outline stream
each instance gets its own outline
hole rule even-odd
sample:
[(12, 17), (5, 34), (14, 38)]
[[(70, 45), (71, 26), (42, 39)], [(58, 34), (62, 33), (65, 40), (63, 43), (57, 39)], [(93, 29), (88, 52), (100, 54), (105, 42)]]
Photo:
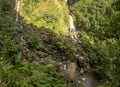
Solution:
[(86, 73), (84, 77), (86, 78), (86, 81), (82, 81), (82, 87), (97, 87), (98, 83), (98, 81), (95, 77), (94, 74), (88, 73)]

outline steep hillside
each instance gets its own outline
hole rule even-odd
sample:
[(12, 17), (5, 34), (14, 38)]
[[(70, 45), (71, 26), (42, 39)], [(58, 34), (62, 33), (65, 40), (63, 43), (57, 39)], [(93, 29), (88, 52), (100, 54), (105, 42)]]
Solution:
[[(19, 24), (17, 24), (14, 20), (16, 19), (13, 19), (14, 13), (15, 2), (12, 0), (1, 0), (0, 3), (0, 87), (45, 87), (66, 87), (66, 83), (64, 82), (62, 74), (60, 74), (57, 70), (55, 66), (49, 62), (49, 59), (53, 58), (56, 59), (61, 57), (59, 56), (58, 58), (57, 54), (60, 52), (55, 53), (57, 50), (57, 47), (55, 52), (54, 47), (53, 43), (54, 44), (58, 45), (58, 49), (64, 50), (66, 48), (61, 48), (59, 44), (56, 44), (55, 41), (61, 41), (62, 39), (58, 40), (57, 35), (57, 34), (51, 31), (50, 30), (50, 29), (41, 28), (40, 30), (32, 26), (28, 25), (25, 23), (23, 24), (23, 28), (20, 28)], [(46, 60), (47, 58), (48, 62), (44, 62), (45, 58)], [(54, 42), (49, 43), (49, 41), (51, 41), (53, 40)], [(68, 55), (65, 53), (63, 53), (63, 55)], [(54, 36), (57, 38), (56, 40), (54, 37)], [(69, 40), (70, 42), (71, 44), (71, 40)], [(68, 46), (67, 49), (69, 49)], [(52, 55), (55, 54), (56, 54), (56, 55)], [(43, 58), (43, 62), (42, 60)]]
[(31, 24), (39, 28), (42, 27), (53, 29), (53, 30), (61, 33), (65, 33), (67, 28), (68, 28), (68, 22), (69, 20), (68, 15), (69, 13), (66, 2), (64, 1), (66, 0), (28, 0), (30, 1), (26, 0), (20, 0), (21, 2), (21, 8), (20, 15), (24, 17), (24, 20), (29, 24)]
[[(0, 0), (0, 87), (120, 87), (119, 79), (120, 81), (120, 67), (119, 69), (120, 63), (120, 34), (119, 36), (120, 30), (120, 10), (119, 8), (120, 0), (113, 3), (114, 0)], [(69, 31), (69, 35), (66, 36), (66, 33), (68, 33), (69, 21), (69, 15), (72, 20), (72, 24), (76, 27), (75, 31)], [(20, 11), (17, 9), (19, 5), (20, 3)]]
[(14, 87), (37, 87), (65, 87), (68, 85), (76, 85), (77, 83), (78, 82), (74, 81), (73, 82), (76, 71), (76, 63), (75, 65), (76, 57), (76, 49), (74, 44), (71, 38), (67, 36), (57, 34), (56, 31), (47, 28), (38, 28), (29, 24), (25, 23), (27, 22), (23, 20), (21, 20), (22, 18), (19, 14), (19, 21), (16, 22), (14, 18), (16, 17), (16, 11), (14, 10), (15, 6), (15, 1), (13, 4), (13, 1), (1, 0), (0, 4), (0, 20), (0, 70), (0, 87), (9, 87), (7, 86)]

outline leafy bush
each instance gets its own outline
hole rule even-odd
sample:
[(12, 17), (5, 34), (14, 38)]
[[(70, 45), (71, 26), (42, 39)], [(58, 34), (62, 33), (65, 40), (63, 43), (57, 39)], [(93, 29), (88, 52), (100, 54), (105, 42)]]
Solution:
[(4, 62), (0, 62), (0, 85), (1, 83), (0, 87), (9, 87), (7, 86), (12, 87), (66, 87), (64, 83), (62, 81), (61, 75), (57, 72), (56, 72), (55, 68), (51, 65), (47, 65), (45, 66), (41, 65), (37, 62), (33, 61), (35, 62), (30, 63), (26, 61), (20, 61), (19, 65), (17, 67), (8, 63)]
[[(3, 56), (5, 59), (11, 61), (9, 62), (14, 62), (14, 59), (19, 52), (21, 51), (22, 45), (16, 43), (16, 41), (10, 39), (12, 38), (6, 36), (2, 38), (0, 38), (0, 54), (3, 55)], [(7, 59), (8, 58), (10, 59)]]
[(75, 58), (76, 51), (77, 51), (75, 46), (71, 38), (69, 37), (67, 37), (63, 35), (59, 35), (55, 33), (50, 33), (49, 31), (49, 34), (48, 34), (45, 42), (51, 44), (55, 46), (57, 50), (58, 49), (61, 53), (63, 53), (72, 60), (76, 59)]
[(90, 1), (84, 0), (78, 0), (76, 3), (71, 5), (70, 8), (71, 12), (73, 15), (75, 19), (75, 23), (77, 27), (77, 29), (81, 30), (82, 29), (86, 31), (90, 31), (94, 32), (100, 30), (100, 28), (99, 23), (104, 21), (105, 20), (104, 16), (107, 16), (112, 14), (112, 10), (110, 6), (112, 2), (112, 0), (107, 1), (103, 0), (98, 1), (94, 0), (88, 0)]
[(2, 60), (6, 60), (10, 62), (10, 63), (14, 63), (15, 62), (14, 60), (21, 50), (22, 47), (20, 43), (19, 44), (19, 39), (17, 37), (18, 33), (22, 32), (21, 31), (21, 29), (17, 27), (13, 21), (12, 16), (13, 6), (14, 8), (13, 2), (10, 1), (12, 0), (6, 1), (8, 0), (1, 0), (0, 3), (1, 4), (0, 7), (0, 53)]
[(39, 45), (40, 39), (38, 35), (34, 32), (34, 33), (29, 34), (28, 37), (27, 42), (29, 47), (33, 48), (37, 48)]
[[(96, 74), (97, 72), (97, 77), (103, 80), (107, 80), (113, 82), (113, 83), (118, 81), (120, 77), (120, 70), (118, 62), (120, 62), (119, 56), (119, 52), (120, 48), (119, 50), (120, 46), (119, 48), (119, 42), (114, 38), (104, 40), (100, 40), (100, 39), (94, 37), (90, 37), (85, 33), (83, 34), (82, 35), (81, 41), (82, 43), (82, 47), (84, 47), (86, 51), (91, 55), (89, 56), (93, 56), (92, 57), (91, 61), (90, 59), (91, 65), (95, 70)], [(111, 87), (113, 86), (109, 86), (107, 87)]]
[(55, 43), (54, 43), (57, 48), (62, 52), (66, 54), (65, 55), (69, 57), (71, 60), (75, 60), (75, 55), (77, 50), (76, 49), (71, 39), (66, 37), (61, 37), (63, 38), (59, 38), (61, 39), (59, 40)]

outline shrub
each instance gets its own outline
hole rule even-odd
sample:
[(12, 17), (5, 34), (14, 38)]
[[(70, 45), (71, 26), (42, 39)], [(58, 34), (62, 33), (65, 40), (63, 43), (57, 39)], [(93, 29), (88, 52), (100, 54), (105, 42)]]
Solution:
[[(83, 46), (87, 52), (92, 56), (92, 59), (90, 61), (92, 67), (96, 70), (95, 72), (97, 73), (97, 77), (103, 80), (112, 80), (113, 84), (115, 82), (113, 81), (118, 81), (120, 77), (120, 70), (118, 62), (120, 62), (119, 55), (119, 41), (116, 40), (118, 39), (113, 38), (109, 39), (111, 38), (105, 40), (101, 40), (97, 38), (93, 37), (90, 37), (86, 34), (82, 34), (82, 40), (81, 38), (82, 42), (81, 40), (82, 44), (82, 48)], [(111, 85), (110, 87), (112, 87)]]
[(41, 65), (37, 62), (33, 61), (35, 62), (30, 63), (26, 61), (20, 61), (19, 66), (17, 66), (17, 67), (8, 63), (4, 62), (0, 62), (0, 85), (1, 83), (0, 87), (9, 87), (7, 86), (12, 87), (65, 87), (65, 85), (62, 81), (62, 79), (61, 75), (57, 72), (56, 72), (55, 68), (51, 65), (44, 65), (46, 66)]
[(2, 37), (1, 35), (0, 40), (0, 53), (4, 59), (8, 61), (13, 63), (15, 59), (14, 59), (19, 52), (21, 51), (22, 45), (18, 43), (14, 40), (10, 39), (12, 38), (8, 36), (4, 36)]
[(32, 48), (37, 48), (39, 45), (40, 38), (39, 37), (37, 34), (37, 33), (34, 32), (34, 33), (29, 34), (28, 37), (27, 42), (29, 47)]
[(45, 42), (51, 44), (55, 46), (56, 48), (57, 49), (66, 56), (72, 60), (75, 60), (75, 56), (76, 52), (77, 51), (75, 46), (71, 38), (69, 37), (67, 37), (63, 35), (59, 35), (55, 33), (52, 33), (52, 32), (48, 34)]
[(63, 37), (55, 43), (56, 48), (58, 48), (61, 52), (65, 53), (65, 55), (69, 57), (71, 60), (75, 60), (75, 55), (77, 50), (76, 49), (71, 39), (72, 38)]

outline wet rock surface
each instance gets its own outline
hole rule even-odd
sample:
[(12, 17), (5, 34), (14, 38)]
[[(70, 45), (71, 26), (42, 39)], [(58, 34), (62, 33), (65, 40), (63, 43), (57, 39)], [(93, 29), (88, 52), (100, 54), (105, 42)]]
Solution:
[(88, 73), (86, 74), (85, 75), (86, 79), (87, 80), (82, 83), (83, 85), (83, 87), (97, 87), (98, 83), (98, 81), (94, 76), (93, 74)]

